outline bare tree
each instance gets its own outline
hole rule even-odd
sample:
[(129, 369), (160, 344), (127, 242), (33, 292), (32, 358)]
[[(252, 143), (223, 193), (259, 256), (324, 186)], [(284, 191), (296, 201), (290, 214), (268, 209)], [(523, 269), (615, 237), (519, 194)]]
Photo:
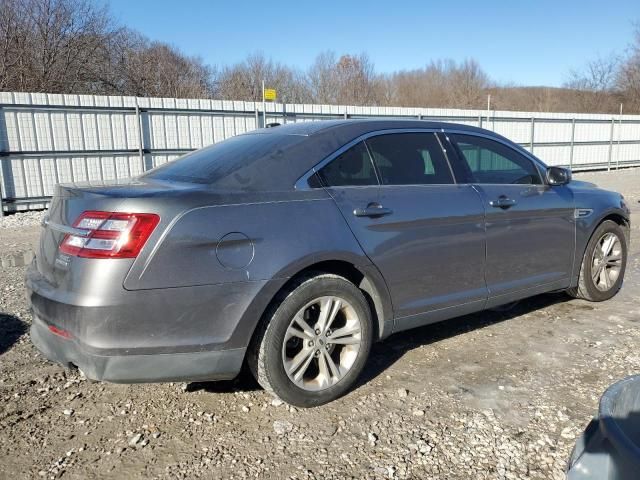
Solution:
[(575, 110), (601, 112), (610, 111), (615, 108), (616, 100), (613, 94), (616, 84), (616, 79), (620, 66), (620, 59), (614, 55), (607, 57), (601, 57), (588, 62), (582, 70), (572, 70), (569, 75), (569, 79), (565, 82), (564, 87), (571, 90), (567, 98), (568, 104)]
[(21, 60), (21, 53), (24, 49), (19, 47), (24, 44), (24, 30), (20, 28), (20, 23), (19, 13), (16, 0), (0, 0), (0, 90), (11, 89), (16, 79), (11, 78), (18, 74), (18, 66)]
[(334, 52), (328, 51), (318, 55), (314, 63), (307, 73), (308, 80), (313, 101), (319, 103), (360, 105), (373, 105), (379, 103), (375, 93), (380, 84), (376, 85), (377, 80), (373, 64), (367, 55), (363, 53), (355, 55), (343, 55), (337, 59)]
[(98, 52), (102, 47), (105, 38), (113, 33), (111, 22), (105, 7), (86, 0), (0, 0), (0, 31), (3, 38), (2, 53), (4, 58), (0, 62), (0, 85), (4, 88), (26, 91), (46, 91), (55, 93), (73, 91), (91, 80), (90, 74), (93, 65), (100, 56)]
[(337, 90), (337, 103), (355, 105), (360, 105), (375, 104), (376, 100), (373, 96), (374, 68), (373, 64), (366, 54), (362, 53), (357, 55), (342, 55), (336, 64)]
[(480, 108), (489, 84), (488, 77), (475, 60), (466, 60), (460, 64), (449, 59), (430, 62), (425, 68), (407, 71), (400, 71), (391, 76), (392, 92), (391, 96), (393, 104), (405, 106), (473, 108)]
[(477, 61), (470, 59), (466, 59), (459, 65), (452, 64), (449, 69), (448, 75), (450, 78), (451, 91), (450, 95), (451, 105), (460, 108), (481, 108), (489, 82), (488, 76), (481, 68)]
[(336, 68), (337, 60), (334, 52), (330, 51), (326, 51), (318, 54), (313, 64), (308, 71), (307, 75), (312, 101), (322, 104), (330, 104), (336, 102), (336, 93), (338, 88), (338, 84)]
[(625, 103), (631, 108), (636, 110), (640, 110), (640, 22), (635, 26), (634, 39), (629, 47), (628, 52), (619, 70), (617, 78), (617, 85), (620, 90)]
[(304, 77), (300, 72), (268, 59), (261, 52), (249, 56), (245, 61), (223, 69), (217, 79), (217, 94), (222, 97), (250, 101), (258, 101), (262, 99), (262, 81), (269, 88), (275, 88), (281, 101), (294, 102), (303, 102), (309, 99), (308, 89)]
[(615, 85), (616, 74), (619, 64), (619, 59), (613, 55), (607, 58), (601, 57), (587, 63), (586, 67), (581, 71), (571, 70), (569, 80), (565, 83), (568, 87), (582, 90), (586, 90), (596, 92), (603, 92), (610, 91)]
[(198, 58), (185, 56), (174, 47), (160, 42), (152, 42), (136, 32), (123, 28), (104, 49), (104, 67), (101, 71), (95, 72), (98, 88), (110, 93), (144, 96), (158, 96), (186, 98), (210, 97), (213, 93), (213, 71)]
[(43, 91), (53, 93), (96, 93), (168, 96), (210, 96), (212, 92), (212, 71), (199, 59), (185, 56), (175, 48), (163, 43), (150, 41), (138, 33), (116, 26), (106, 8), (89, 0), (0, 0), (0, 90)]

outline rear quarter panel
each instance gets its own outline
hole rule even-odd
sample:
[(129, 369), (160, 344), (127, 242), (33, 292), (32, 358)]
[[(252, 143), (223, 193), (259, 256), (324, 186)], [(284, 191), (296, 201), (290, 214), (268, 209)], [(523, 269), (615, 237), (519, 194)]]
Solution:
[(181, 287), (236, 282), (247, 282), (289, 277), (307, 265), (328, 259), (349, 261), (357, 265), (365, 265), (369, 263), (331, 198), (324, 191), (304, 192), (279, 200), (218, 205), (206, 205), (188, 209), (174, 218), (148, 252), (136, 260), (124, 283), (125, 288), (131, 290)]
[[(171, 295), (167, 289), (188, 290), (207, 285), (219, 287), (233, 293), (234, 285), (251, 294), (238, 297), (230, 295), (211, 304), (211, 311), (202, 318), (225, 317), (233, 331), (227, 345), (246, 346), (258, 321), (276, 294), (292, 276), (311, 265), (328, 260), (343, 260), (356, 266), (373, 284), (378, 294), (373, 300), (380, 312), (379, 331), (383, 332), (382, 322), (392, 319), (392, 309), (383, 279), (362, 250), (331, 197), (322, 190), (307, 192), (293, 192), (265, 201), (245, 201), (241, 203), (202, 205), (186, 209), (169, 222), (153, 245), (149, 245), (133, 265), (124, 282), (124, 287), (129, 291), (156, 290)], [(232, 310), (241, 314), (229, 319), (227, 314)], [(221, 263), (221, 257), (230, 261), (231, 265)]]

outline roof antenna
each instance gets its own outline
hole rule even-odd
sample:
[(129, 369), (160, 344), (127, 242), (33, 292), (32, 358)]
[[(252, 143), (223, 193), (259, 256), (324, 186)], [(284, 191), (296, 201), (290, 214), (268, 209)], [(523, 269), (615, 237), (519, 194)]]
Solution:
[(276, 127), (282, 125), (278, 122), (271, 122), (266, 124), (265, 128), (271, 128)]

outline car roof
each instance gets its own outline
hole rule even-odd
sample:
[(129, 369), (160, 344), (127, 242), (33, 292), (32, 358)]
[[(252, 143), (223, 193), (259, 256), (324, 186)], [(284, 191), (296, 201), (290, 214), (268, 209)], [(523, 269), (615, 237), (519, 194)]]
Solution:
[(388, 117), (387, 118), (331, 119), (333, 120), (305, 121), (280, 125), (245, 133), (246, 135), (257, 134), (269, 134), (313, 136), (325, 133), (329, 130), (358, 131), (362, 134), (379, 130), (396, 129), (448, 129), (465, 130), (481, 132), (486, 131), (476, 127), (468, 125), (448, 122)]

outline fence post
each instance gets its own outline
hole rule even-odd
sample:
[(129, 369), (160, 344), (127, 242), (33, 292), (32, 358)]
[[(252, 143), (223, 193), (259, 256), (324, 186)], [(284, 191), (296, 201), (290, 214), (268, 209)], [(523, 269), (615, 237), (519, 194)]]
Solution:
[(348, 115), (346, 108), (344, 114), (344, 119), (347, 120), (349, 118)]
[(620, 107), (620, 112), (618, 126), (618, 133), (617, 138), (618, 136), (617, 145), (616, 166), (616, 170), (619, 170), (620, 154), (620, 146), (622, 130), (622, 120), (623, 108), (623, 104), (621, 104)]
[(610, 136), (609, 150), (608, 155), (608, 160), (607, 171), (610, 171), (612, 158), (613, 143), (614, 131), (615, 119), (612, 115), (611, 121)]
[(576, 121), (574, 117), (572, 120), (571, 138), (570, 151), (569, 168), (572, 169), (574, 154), (574, 147), (575, 131), (575, 127)]
[(4, 176), (2, 173), (2, 157), (0, 157), (0, 218), (4, 216), (3, 195), (3, 186)]
[(483, 125), (483, 121), (482, 114), (479, 114), (478, 117), (478, 127), (481, 128), (482, 128)]
[(142, 130), (143, 126), (137, 97), (135, 97), (135, 111), (137, 127), (138, 135), (139, 149), (138, 147), (139, 153), (139, 157), (141, 165), (141, 172), (145, 172), (144, 149), (144, 136)]
[(535, 119), (532, 115), (531, 119), (530, 136), (530, 153), (534, 154), (533, 153), (534, 149), (534, 143), (535, 123)]
[[(3, 195), (3, 184), (5, 179), (3, 169), (3, 164), (2, 160), (4, 157), (5, 148), (8, 147), (3, 140), (0, 146), (0, 218), (4, 216)], [(3, 125), (6, 130), (6, 122), (4, 118), (4, 110), (0, 104), (0, 125)], [(1, 140), (4, 136), (3, 132), (0, 132), (0, 138)]]

